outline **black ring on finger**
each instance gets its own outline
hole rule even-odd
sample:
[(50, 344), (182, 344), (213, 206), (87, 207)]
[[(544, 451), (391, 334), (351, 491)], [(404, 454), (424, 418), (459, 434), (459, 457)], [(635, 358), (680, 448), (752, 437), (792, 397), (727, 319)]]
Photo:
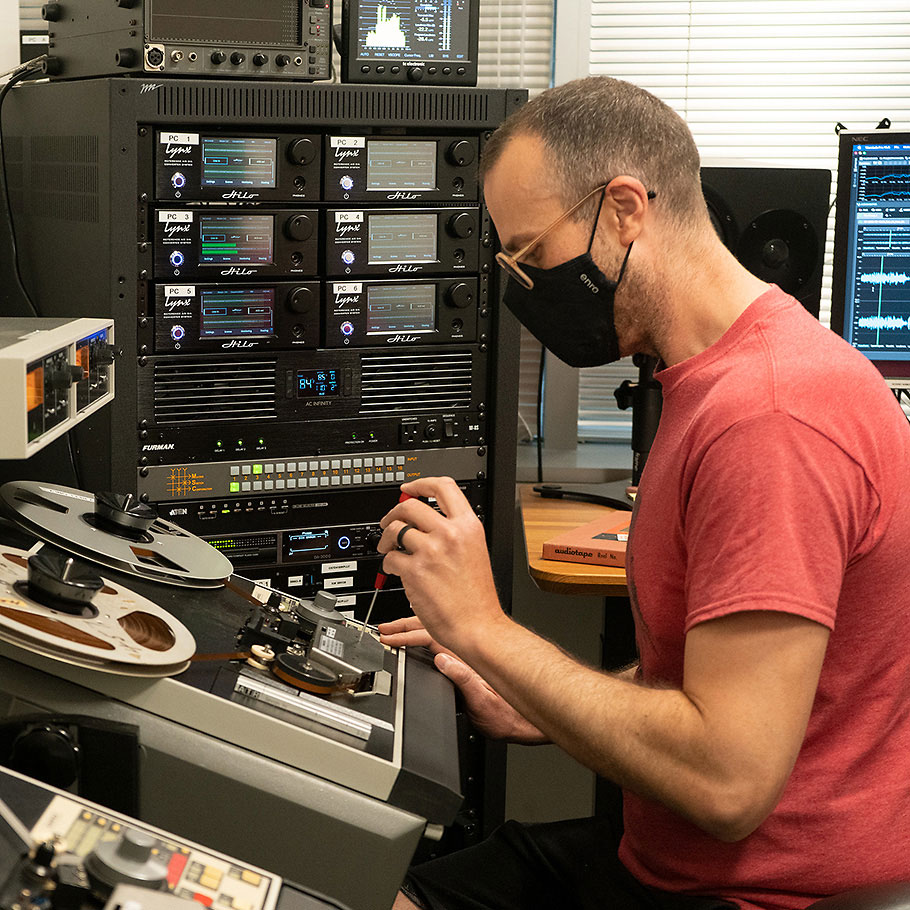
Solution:
[(400, 530), (397, 535), (397, 550), (407, 552), (405, 553), (410, 553), (404, 545), (403, 538), (406, 532), (416, 527), (411, 524), (405, 524)]

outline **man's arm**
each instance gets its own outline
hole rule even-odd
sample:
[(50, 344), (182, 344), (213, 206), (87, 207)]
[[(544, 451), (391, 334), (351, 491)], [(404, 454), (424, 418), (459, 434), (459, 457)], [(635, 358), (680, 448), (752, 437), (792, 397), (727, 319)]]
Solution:
[[(385, 570), (401, 576), (416, 614), (435, 641), (457, 653), (530, 723), (588, 767), (643, 796), (658, 800), (716, 837), (730, 842), (748, 836), (776, 805), (802, 744), (830, 632), (822, 625), (785, 613), (752, 611), (702, 623), (687, 634), (683, 689), (650, 688), (585, 666), (504, 615), (497, 600), (480, 523), (452, 480), (428, 477), (404, 486), (412, 495), (436, 498), (443, 515), (415, 499), (399, 505), (383, 519)], [(393, 550), (402, 521), (416, 526), (405, 537), (408, 553)]]

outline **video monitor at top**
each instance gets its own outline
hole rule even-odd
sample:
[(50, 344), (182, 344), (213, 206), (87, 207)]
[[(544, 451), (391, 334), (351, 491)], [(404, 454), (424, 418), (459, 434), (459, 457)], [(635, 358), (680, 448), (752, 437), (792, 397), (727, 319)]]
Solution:
[(397, 83), (418, 82), (434, 84), (475, 85), (477, 77), (477, 42), (480, 0), (345, 0), (343, 7), (343, 78), (345, 82)]
[(910, 132), (877, 131), (870, 133), (841, 132), (840, 140), (834, 256), (832, 282), (832, 328), (872, 361), (893, 387), (910, 388)]

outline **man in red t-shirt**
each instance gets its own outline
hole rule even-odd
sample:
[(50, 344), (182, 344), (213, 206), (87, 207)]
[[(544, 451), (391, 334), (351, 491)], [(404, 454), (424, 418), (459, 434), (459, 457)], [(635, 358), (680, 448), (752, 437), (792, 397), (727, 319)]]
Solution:
[(637, 351), (660, 357), (664, 403), (660, 426), (642, 478), (630, 540), (628, 573), (641, 663), (633, 675), (612, 675), (584, 666), (503, 614), (496, 596), (480, 523), (452, 480), (429, 477), (403, 486), (409, 494), (436, 498), (441, 514), (416, 498), (398, 505), (383, 520), (384, 570), (401, 576), (417, 618), (382, 628), (389, 644), (438, 642), (437, 666), (462, 687), (482, 731), (519, 742), (552, 741), (624, 790), (624, 835), (608, 820), (531, 828), (509, 825), (483, 845), (415, 869), (395, 908), (605, 907), (803, 909), (819, 897), (865, 884), (910, 878), (910, 604), (910, 564), (902, 551), (910, 536), (910, 498), (901, 492), (910, 471), (910, 429), (894, 398), (867, 360), (810, 317), (793, 299), (744, 270), (716, 237), (701, 197), (698, 154), (679, 116), (648, 93), (614, 79), (592, 78), (547, 91), (511, 117), (487, 145), (483, 165), (485, 197), (503, 245), (500, 261), (511, 275), (505, 302), (548, 348), (574, 366), (594, 365)]

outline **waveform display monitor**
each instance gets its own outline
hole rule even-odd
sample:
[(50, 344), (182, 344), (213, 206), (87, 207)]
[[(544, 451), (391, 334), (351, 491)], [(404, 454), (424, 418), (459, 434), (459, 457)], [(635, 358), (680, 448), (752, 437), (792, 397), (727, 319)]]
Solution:
[(200, 338), (224, 338), (267, 337), (274, 334), (275, 287), (264, 288), (207, 288), (203, 290), (200, 311)]
[(886, 378), (898, 386), (910, 387), (910, 133), (882, 131), (870, 134), (841, 132), (835, 236), (832, 309), (832, 328), (873, 361)]
[(202, 215), (199, 220), (200, 228), (200, 264), (209, 265), (256, 263), (273, 263), (274, 219), (272, 215), (239, 215)]
[(277, 139), (272, 138), (242, 138), (209, 136), (202, 139), (202, 166), (201, 185), (213, 187), (240, 187), (275, 188), (276, 182)]
[(479, 0), (346, 0), (343, 4), (343, 79), (347, 82), (428, 82), (436, 84), (476, 85), (476, 67)]

